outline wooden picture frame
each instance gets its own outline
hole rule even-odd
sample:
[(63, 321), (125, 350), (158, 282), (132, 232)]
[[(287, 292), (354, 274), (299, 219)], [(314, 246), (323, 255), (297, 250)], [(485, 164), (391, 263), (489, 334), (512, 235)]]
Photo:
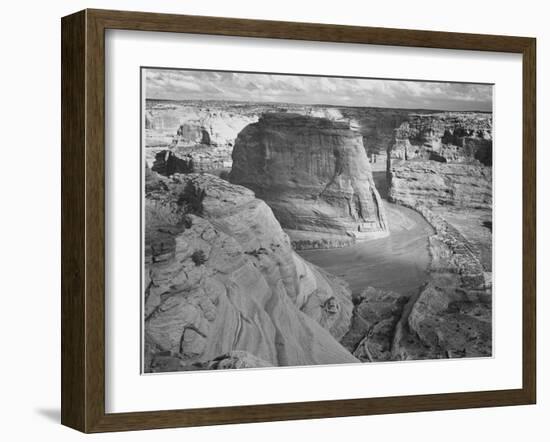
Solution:
[[(62, 341), (62, 424), (84, 432), (99, 432), (317, 418), (530, 404), (536, 401), (536, 114), (536, 40), (532, 38), (302, 23), (99, 10), (86, 10), (62, 18)], [(298, 40), (517, 53), (523, 56), (523, 378), (523, 385), (519, 389), (293, 403), (109, 414), (105, 412), (105, 131), (105, 33), (107, 29), (151, 31)]]

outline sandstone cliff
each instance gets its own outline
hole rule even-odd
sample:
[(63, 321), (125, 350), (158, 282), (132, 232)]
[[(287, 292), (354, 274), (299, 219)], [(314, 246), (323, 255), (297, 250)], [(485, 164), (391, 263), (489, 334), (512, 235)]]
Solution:
[[(240, 111), (229, 106), (225, 109), (216, 107), (208, 107), (177, 103), (154, 103), (148, 103), (148, 108), (145, 115), (146, 151), (146, 159), (149, 166), (160, 173), (164, 173), (167, 168), (172, 169), (172, 173), (199, 172), (231, 167), (231, 154), (234, 142), (239, 132), (247, 125), (257, 120), (257, 114), (252, 111)], [(168, 152), (173, 164), (167, 167), (160, 160), (168, 156)]]
[(393, 161), (389, 173), (390, 177), (389, 200), (408, 206), (414, 206), (420, 203), (428, 207), (446, 206), (451, 208), (492, 209), (492, 167), (460, 164), (446, 164), (433, 161)]
[(239, 132), (247, 125), (256, 120), (254, 116), (243, 115), (229, 111), (217, 110), (207, 108), (195, 113), (186, 113), (186, 119), (178, 128), (175, 140), (176, 146), (193, 146), (197, 144), (232, 147)]
[(258, 122), (247, 126), (238, 136), (233, 152), (233, 166), (228, 179), (232, 182), (250, 188), (271, 207), (275, 215), (297, 248), (323, 248), (347, 245), (360, 240), (388, 234), (386, 218), (379, 194), (375, 187), (360, 133), (350, 129), (349, 123), (288, 113), (267, 113), (262, 116)]
[(389, 147), (389, 153), (391, 158), (408, 160), (412, 159), (433, 160), (441, 162), (466, 163), (476, 163), (488, 166), (492, 165), (492, 115), (484, 113), (460, 113), (447, 112), (424, 115), (420, 114), (411, 114), (395, 131), (395, 143)]
[(231, 166), (231, 148), (226, 146), (199, 145), (184, 147), (173, 146), (168, 149), (155, 150), (155, 152), (148, 152), (153, 159), (149, 161), (152, 170), (163, 175), (168, 176), (177, 173), (209, 172), (215, 174), (217, 174), (222, 171), (228, 172)]
[(408, 117), (411, 111), (399, 109), (365, 108), (343, 108), (342, 113), (344, 117), (349, 119), (357, 125), (359, 131), (363, 137), (363, 143), (373, 170), (385, 170), (386, 164), (386, 157), (388, 149), (395, 143), (395, 129), (399, 127)]
[[(349, 329), (352, 307), (349, 289), (342, 281), (325, 273), (302, 259), (292, 251), (288, 237), (283, 231), (268, 206), (243, 187), (230, 184), (211, 175), (174, 175), (171, 179), (163, 178), (148, 170), (146, 180), (145, 309), (145, 371), (167, 371), (203, 368), (217, 368), (324, 364), (358, 362), (355, 358), (337, 342)], [(233, 354), (234, 350), (249, 352)]]

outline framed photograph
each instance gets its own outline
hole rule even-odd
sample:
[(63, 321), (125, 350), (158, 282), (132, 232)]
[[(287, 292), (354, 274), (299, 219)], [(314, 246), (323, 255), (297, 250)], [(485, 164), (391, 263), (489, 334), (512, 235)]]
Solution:
[(87, 10), (62, 18), (62, 423), (84, 432), (97, 432), (530, 404), (536, 401), (535, 291), (536, 273), (535, 38), (95, 10)]

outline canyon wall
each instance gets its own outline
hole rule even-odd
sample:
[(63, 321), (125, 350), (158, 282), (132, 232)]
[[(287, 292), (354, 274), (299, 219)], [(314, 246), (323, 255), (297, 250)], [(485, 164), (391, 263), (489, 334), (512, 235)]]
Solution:
[(285, 112), (289, 111), (315, 117), (321, 117), (339, 121), (344, 118), (338, 108), (289, 104), (271, 105), (262, 104), (210, 103), (207, 107), (202, 103), (193, 104), (192, 102), (168, 102), (148, 100), (145, 115), (145, 125), (146, 159), (148, 166), (159, 173), (168, 176), (172, 173), (207, 172), (225, 169), (227, 171), (231, 168), (232, 162), (231, 156), (234, 143), (238, 134), (245, 126), (258, 120), (259, 116), (265, 112)]
[(229, 169), (232, 163), (231, 156), (233, 145), (238, 133), (247, 125), (257, 120), (257, 114), (252, 111), (237, 109), (227, 105), (226, 108), (185, 105), (177, 103), (159, 103), (153, 102), (148, 104), (145, 116), (146, 152), (146, 161), (149, 167), (161, 174), (174, 173), (202, 172), (218, 169)]
[(480, 165), (452, 164), (433, 161), (409, 161), (393, 160), (389, 172), (390, 177), (389, 200), (410, 207), (420, 203), (428, 207), (444, 206), (450, 208), (486, 209), (490, 210), (492, 206), (492, 167), (487, 167)]
[(325, 364), (358, 362), (338, 341), (349, 329), (352, 307), (350, 291), (342, 280), (328, 274), (303, 260), (292, 250), (288, 236), (284, 233), (269, 207), (249, 190), (207, 174), (174, 175), (166, 179), (147, 168), (145, 210), (146, 217), (145, 270), (145, 371), (174, 371), (191, 369)]
[(404, 360), (439, 359), (463, 357), (486, 357), (492, 355), (492, 292), (491, 273), (485, 268), (478, 250), (467, 238), (441, 216), (419, 204), (414, 207), (434, 228), (435, 232), (429, 239), (430, 264), (427, 273), (427, 280), (419, 290), (411, 295), (373, 287), (366, 287), (358, 294), (354, 295), (354, 307), (350, 329), (340, 342), (356, 357), (363, 362), (374, 362)]
[(387, 235), (388, 229), (383, 205), (374, 184), (371, 171), (360, 133), (351, 129), (348, 122), (312, 117), (291, 113), (266, 113), (255, 123), (247, 126), (238, 136), (233, 152), (233, 166), (229, 177), (230, 181), (252, 189), (258, 198), (266, 201), (285, 230), (291, 238), (296, 248), (322, 248), (348, 245), (356, 241)]
[(147, 100), (145, 116), (146, 147), (152, 149), (147, 159), (151, 168), (155, 154), (162, 149), (169, 150), (187, 162), (193, 160), (195, 171), (203, 171), (231, 166), (231, 150), (238, 133), (247, 125), (257, 120), (265, 112), (285, 112), (324, 118), (339, 122), (348, 121), (363, 137), (363, 143), (374, 170), (384, 170), (387, 153), (394, 159), (432, 159), (442, 161), (469, 162), (473, 159), (487, 165), (491, 162), (492, 144), (492, 114), (479, 112), (438, 112), (423, 110), (345, 107), (314, 105), (219, 102), (178, 102)]
[[(424, 359), (466, 357), (484, 357), (492, 355), (492, 124), (492, 114), (447, 112), (429, 115), (414, 115), (395, 130), (395, 142), (388, 150), (389, 200), (416, 210), (433, 226), (436, 232), (428, 241), (431, 259), (428, 282), (403, 308), (398, 320), (392, 315), (391, 333), (385, 336), (393, 359)], [(353, 353), (362, 360), (377, 350), (368, 338), (358, 344), (356, 339)]]
[[(492, 223), (492, 123), (490, 114), (290, 105), (218, 105), (208, 108), (177, 110), (178, 118), (150, 118), (146, 114), (146, 129), (160, 138), (158, 127), (171, 127), (170, 145), (148, 146), (146, 176), (146, 230), (145, 363), (147, 371), (196, 370), (460, 357), (479, 357), (492, 355), (491, 233)], [(366, 285), (355, 292), (353, 302), (347, 284), (299, 257), (292, 249), (341, 247), (389, 233), (384, 205), (373, 183), (372, 167), (378, 172), (377, 179), (385, 185), (379, 174), (388, 174), (388, 200), (418, 211), (436, 231), (429, 239), (430, 264), (426, 283), (417, 291), (402, 293)], [(199, 175), (191, 172), (226, 170), (233, 164), (228, 183), (211, 175)], [(205, 122), (223, 120), (218, 126)]]
[(485, 113), (468, 113), (444, 112), (429, 114), (411, 114), (395, 131), (395, 141), (389, 150), (389, 156), (393, 159), (409, 160), (413, 159), (428, 160), (443, 162), (492, 165), (492, 115)]
[(411, 111), (396, 109), (370, 108), (342, 108), (341, 111), (344, 117), (348, 119), (354, 123), (363, 137), (363, 142), (373, 170), (385, 170), (387, 150), (395, 143), (395, 129), (401, 125), (408, 117)]
[(412, 299), (407, 309), (395, 329), (393, 345), (394, 358), (411, 360), (468, 357), (486, 357), (492, 355), (492, 280), (491, 273), (485, 271), (478, 251), (456, 228), (442, 217), (419, 204), (416, 208), (434, 227), (437, 233), (430, 238), (430, 253), (432, 257), (428, 281), (417, 296)]

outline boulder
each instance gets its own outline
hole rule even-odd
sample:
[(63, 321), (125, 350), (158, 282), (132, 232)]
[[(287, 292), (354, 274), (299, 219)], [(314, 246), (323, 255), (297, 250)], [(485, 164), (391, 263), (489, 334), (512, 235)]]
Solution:
[(354, 300), (355, 306), (352, 319), (352, 326), (341, 342), (350, 351), (363, 362), (379, 362), (393, 359), (393, 342), (397, 323), (401, 318), (409, 297), (396, 292), (368, 287)]

